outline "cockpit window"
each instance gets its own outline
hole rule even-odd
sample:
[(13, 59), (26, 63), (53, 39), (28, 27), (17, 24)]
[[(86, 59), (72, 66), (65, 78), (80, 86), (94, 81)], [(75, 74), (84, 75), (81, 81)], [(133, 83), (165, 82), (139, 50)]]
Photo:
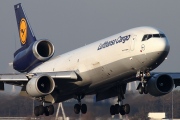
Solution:
[(152, 36), (152, 34), (149, 34), (148, 37), (149, 40)]
[(162, 38), (166, 37), (165, 34), (160, 34), (161, 39)]
[(149, 35), (144, 35), (144, 36), (142, 40), (143, 41), (147, 40), (148, 36)]
[(162, 38), (167, 37), (163, 34), (146, 34), (145, 36), (144, 34), (142, 41), (149, 40), (147, 39), (154, 38)]
[(153, 37), (156, 38), (160, 38), (160, 34), (153, 34)]

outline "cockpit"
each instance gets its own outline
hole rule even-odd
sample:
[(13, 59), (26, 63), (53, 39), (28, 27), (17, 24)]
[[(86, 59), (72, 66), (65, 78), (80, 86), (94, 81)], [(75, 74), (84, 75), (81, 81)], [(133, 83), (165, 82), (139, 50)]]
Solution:
[(166, 37), (165, 34), (146, 34), (145, 36), (144, 34), (142, 41), (145, 41), (151, 38), (165, 38)]

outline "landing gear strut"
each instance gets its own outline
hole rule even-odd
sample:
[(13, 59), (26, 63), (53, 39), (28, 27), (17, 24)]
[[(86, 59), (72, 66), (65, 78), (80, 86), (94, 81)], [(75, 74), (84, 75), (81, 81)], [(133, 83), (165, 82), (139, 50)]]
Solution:
[(81, 104), (81, 99), (85, 98), (84, 97), (84, 95), (77, 95), (76, 98), (78, 100), (78, 104), (75, 104), (74, 107), (74, 112), (77, 114), (81, 113), (80, 112), (80, 110), (82, 114), (86, 114), (87, 110), (87, 105), (85, 104)]
[(117, 90), (118, 94), (118, 102), (117, 100), (118, 104), (112, 105), (111, 104), (110, 111), (111, 116), (112, 115), (119, 114), (120, 113), (122, 115), (129, 114), (130, 112), (130, 105), (128, 104), (123, 105), (123, 99), (125, 99), (124, 96), (123, 87), (121, 86), (119, 86)]
[(147, 79), (146, 81), (145, 77), (150, 77), (150, 72), (148, 71), (145, 72), (141, 71), (138, 73), (137, 72), (137, 76), (140, 77), (140, 82), (137, 88), (137, 89), (141, 95), (142, 94), (145, 93), (143, 94), (148, 94), (147, 83)]

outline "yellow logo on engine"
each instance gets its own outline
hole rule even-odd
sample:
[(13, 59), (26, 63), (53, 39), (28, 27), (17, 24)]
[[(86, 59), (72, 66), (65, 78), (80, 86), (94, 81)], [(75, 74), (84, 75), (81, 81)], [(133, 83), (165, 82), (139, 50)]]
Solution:
[(19, 32), (20, 36), (19, 34), (20, 37), (20, 40), (22, 44), (25, 44), (26, 43), (27, 35), (27, 23), (25, 19), (23, 17), (20, 22), (20, 27), (18, 28), (20, 28)]

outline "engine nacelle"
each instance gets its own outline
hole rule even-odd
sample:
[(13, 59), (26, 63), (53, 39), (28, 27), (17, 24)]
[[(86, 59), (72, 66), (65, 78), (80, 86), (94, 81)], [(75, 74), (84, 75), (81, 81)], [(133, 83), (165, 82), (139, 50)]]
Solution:
[(172, 78), (170, 78), (172, 77), (166, 74), (156, 74), (154, 75), (148, 80), (147, 87), (149, 94), (151, 94), (153, 96), (161, 96), (167, 94), (172, 91), (172, 90), (174, 86), (174, 82)]
[(15, 56), (13, 63), (13, 66), (15, 70), (22, 72), (26, 72), (30, 70), (31, 68), (32, 67), (33, 67), (42, 62), (44, 62), (51, 58), (53, 56), (54, 52), (54, 47), (52, 43), (47, 40), (38, 40), (40, 41), (36, 41), (30, 45), (26, 48), (26, 46), (24, 46), (17, 51), (16, 52), (14, 56)]
[(33, 97), (37, 97), (44, 96), (49, 94), (54, 90), (55, 86), (55, 84), (53, 78), (49, 77), (51, 76), (45, 75), (38, 75), (40, 76), (35, 76), (28, 82), (26, 86), (26, 90), (29, 95)]

